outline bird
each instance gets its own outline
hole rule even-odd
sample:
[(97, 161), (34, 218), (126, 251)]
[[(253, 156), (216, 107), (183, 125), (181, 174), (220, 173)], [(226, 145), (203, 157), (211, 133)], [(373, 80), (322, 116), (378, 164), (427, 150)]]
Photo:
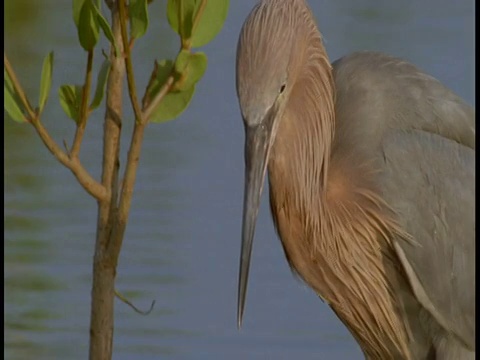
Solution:
[(407, 61), (378, 52), (366, 51), (354, 52), (331, 63), (324, 47), (322, 37), (311, 9), (305, 0), (262, 0), (255, 5), (243, 24), (237, 45), (236, 64), (236, 90), (245, 132), (245, 174), (237, 314), (238, 328), (242, 325), (255, 225), (267, 171), (271, 214), (289, 266), (333, 311), (357, 341), (366, 359), (475, 359), (475, 212), (474, 203), (475, 181), (475, 109), (437, 80)]

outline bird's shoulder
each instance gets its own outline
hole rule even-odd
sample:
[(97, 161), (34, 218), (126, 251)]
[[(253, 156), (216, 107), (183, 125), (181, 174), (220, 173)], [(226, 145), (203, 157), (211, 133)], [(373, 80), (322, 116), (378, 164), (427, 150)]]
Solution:
[(374, 173), (376, 190), (394, 211), (401, 226), (419, 246), (399, 240), (397, 244), (399, 256), (403, 256), (404, 266), (409, 266), (416, 278), (409, 276), (413, 288), (417, 286), (428, 298), (415, 294), (420, 301), (443, 328), (456, 335), (467, 348), (474, 348), (475, 282), (474, 268), (475, 260), (475, 207), (474, 203), (475, 181), (475, 130), (474, 109), (438, 81), (407, 62), (384, 54), (368, 52), (352, 54), (338, 60), (333, 64), (336, 93), (336, 119), (333, 159), (348, 159), (348, 169), (359, 169), (352, 181), (360, 186), (362, 178), (366, 176), (361, 167), (365, 163), (371, 164), (380, 171)]
[(413, 237), (416, 245), (398, 239), (397, 244), (397, 251), (405, 268), (412, 287), (418, 300), (431, 314), (444, 329), (456, 335), (467, 348), (474, 349), (475, 288), (475, 172), (475, 151), (452, 140), (430, 133), (418, 130), (409, 131), (389, 131), (382, 146), (383, 168), (379, 180), (382, 197), (395, 211), (397, 220), (405, 231)]
[(422, 71), (409, 62), (381, 53), (364, 51), (350, 54), (334, 62), (333, 69), (336, 91), (336, 128), (346, 137), (345, 141), (352, 141), (354, 137), (357, 142), (368, 142), (372, 145), (381, 143), (385, 131), (390, 129), (409, 130), (418, 129), (450, 139), (471, 148), (475, 147), (475, 132), (474, 109), (436, 79)]

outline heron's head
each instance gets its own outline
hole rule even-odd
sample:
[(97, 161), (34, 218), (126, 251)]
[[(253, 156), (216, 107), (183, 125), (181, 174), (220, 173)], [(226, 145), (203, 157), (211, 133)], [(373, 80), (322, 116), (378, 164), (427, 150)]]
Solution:
[(251, 11), (242, 28), (237, 48), (236, 79), (237, 93), (246, 133), (245, 146), (245, 186), (239, 285), (238, 302), (238, 324), (240, 328), (244, 307), (253, 237), (255, 226), (270, 150), (275, 140), (276, 133), (293, 87), (301, 71), (305, 55), (306, 37), (313, 28), (307, 21), (312, 14), (303, 0), (262, 1)]
[(299, 20), (297, 2), (303, 2), (303, 0), (291, 1), (280, 0), (278, 1), (262, 1), (251, 11), (242, 28), (238, 42), (236, 66), (236, 84), (240, 107), (245, 126), (250, 127), (265, 125), (267, 118), (279, 119), (301, 64), (303, 40), (300, 35), (302, 24)]

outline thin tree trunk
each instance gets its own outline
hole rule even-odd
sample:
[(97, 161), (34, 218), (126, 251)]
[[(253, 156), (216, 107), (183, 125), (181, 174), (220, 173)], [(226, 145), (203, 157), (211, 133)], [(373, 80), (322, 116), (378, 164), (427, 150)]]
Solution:
[[(113, 255), (109, 253), (108, 247), (111, 237), (117, 209), (118, 187), (119, 154), (122, 112), (122, 98), (125, 64), (123, 57), (115, 57), (113, 48), (111, 51), (111, 68), (106, 91), (106, 110), (104, 128), (104, 138), (102, 183), (106, 188), (109, 195), (106, 200), (98, 202), (97, 230), (93, 266), (93, 275), (91, 299), (90, 344), (89, 360), (108, 360), (112, 358), (114, 320), (114, 305), (116, 266), (119, 253)], [(113, 1), (112, 8), (112, 29), (116, 43), (121, 54), (123, 51), (119, 15), (117, 5)]]

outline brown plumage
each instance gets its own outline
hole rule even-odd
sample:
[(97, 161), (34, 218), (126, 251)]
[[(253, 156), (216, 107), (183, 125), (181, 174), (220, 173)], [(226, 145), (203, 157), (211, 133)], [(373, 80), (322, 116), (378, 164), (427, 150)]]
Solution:
[[(246, 179), (239, 292), (239, 326), (243, 311), (252, 241), (264, 176), (268, 166), (272, 216), (290, 266), (320, 296), (327, 302), (352, 333), (369, 359), (469, 359), (474, 357), (474, 216), (474, 110), (435, 80), (406, 62), (377, 53), (358, 53), (337, 61), (332, 69), (313, 16), (304, 0), (264, 0), (254, 8), (242, 27), (237, 52), (237, 90), (246, 132)], [(445, 265), (451, 277), (435, 280), (435, 275), (420, 273), (424, 264), (434, 264), (432, 270)], [(456, 189), (439, 182), (435, 175), (442, 176), (446, 184), (454, 183), (462, 187), (465, 195), (453, 201)], [(403, 176), (413, 173), (410, 184)], [(437, 226), (439, 216), (443, 229)]]

